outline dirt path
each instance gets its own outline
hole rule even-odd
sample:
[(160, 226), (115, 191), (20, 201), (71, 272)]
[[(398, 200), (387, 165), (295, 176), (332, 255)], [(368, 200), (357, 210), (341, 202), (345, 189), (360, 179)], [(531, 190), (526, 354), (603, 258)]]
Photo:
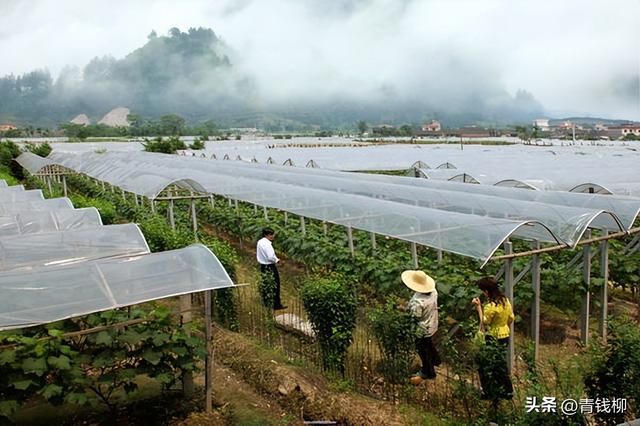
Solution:
[[(295, 424), (305, 421), (333, 421), (345, 425), (401, 425), (423, 423), (427, 414), (406, 409), (401, 413), (398, 407), (393, 403), (371, 399), (354, 393), (332, 390), (331, 384), (320, 375), (302, 368), (288, 365), (274, 353), (261, 347), (246, 337), (216, 327), (214, 340), (216, 359), (234, 372), (238, 377), (275, 406), (282, 407), (282, 413), (296, 413), (297, 417), (288, 419)], [(438, 424), (437, 419), (430, 419), (429, 424)]]

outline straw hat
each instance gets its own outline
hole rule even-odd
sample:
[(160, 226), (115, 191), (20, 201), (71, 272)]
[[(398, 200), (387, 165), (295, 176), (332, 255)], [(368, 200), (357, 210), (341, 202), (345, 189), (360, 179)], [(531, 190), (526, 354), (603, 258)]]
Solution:
[(406, 270), (401, 274), (401, 278), (404, 284), (409, 288), (414, 291), (422, 293), (427, 293), (431, 292), (435, 290), (436, 286), (435, 280), (429, 276), (424, 272), (420, 270)]

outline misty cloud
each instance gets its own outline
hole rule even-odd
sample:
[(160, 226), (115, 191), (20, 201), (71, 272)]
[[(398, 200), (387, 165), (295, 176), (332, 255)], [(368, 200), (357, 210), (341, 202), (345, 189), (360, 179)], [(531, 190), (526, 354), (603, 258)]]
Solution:
[[(402, 1), (390, 0), (296, 1), (290, 0), (194, 1), (70, 1), (36, 0), (0, 4), (0, 51), (11, 60), (0, 63), (0, 74), (25, 72), (47, 66), (56, 77), (66, 64), (83, 67), (96, 56), (110, 55), (119, 59), (143, 45), (152, 29), (162, 36), (171, 28), (211, 27), (229, 48), (228, 56), (234, 70), (222, 78), (231, 92), (243, 93), (254, 107), (279, 106), (353, 101), (361, 105), (420, 106), (419, 115), (430, 109), (449, 111), (491, 107), (497, 112), (535, 106), (537, 100), (553, 115), (585, 114), (640, 119), (640, 98), (637, 80), (640, 67), (640, 40), (637, 22), (639, 3), (633, 0), (595, 1), (558, 1), (456, 0)], [(222, 89), (219, 80), (212, 87), (185, 83), (172, 87), (175, 96), (197, 97)], [(535, 96), (535, 100), (522, 92), (520, 88)], [(226, 89), (215, 96), (229, 95)]]

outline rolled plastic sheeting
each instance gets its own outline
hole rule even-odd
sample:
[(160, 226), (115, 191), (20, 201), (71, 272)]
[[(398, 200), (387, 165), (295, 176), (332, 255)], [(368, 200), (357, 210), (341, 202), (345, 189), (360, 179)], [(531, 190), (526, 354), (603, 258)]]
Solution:
[(182, 249), (151, 254), (99, 260), (60, 267), (40, 267), (27, 271), (0, 272), (0, 331), (44, 324), (107, 310), (190, 293), (233, 287), (233, 283), (220, 262), (206, 246), (196, 244)]
[(90, 208), (53, 210), (49, 211), (33, 211), (21, 212), (7, 216), (0, 216), (0, 238), (8, 236), (17, 235), (32, 234), (55, 231), (65, 231), (98, 226), (102, 225), (100, 214), (96, 208), (92, 207)]
[(0, 271), (46, 266), (63, 265), (110, 257), (128, 255), (137, 255), (149, 253), (149, 248), (140, 229), (134, 224), (122, 224), (79, 229), (13, 236), (0, 238)]
[(73, 205), (70, 199), (65, 197), (60, 198), (56, 198), (41, 200), (10, 202), (0, 202), (0, 215), (8, 215), (26, 211), (46, 211), (62, 209), (74, 209)]

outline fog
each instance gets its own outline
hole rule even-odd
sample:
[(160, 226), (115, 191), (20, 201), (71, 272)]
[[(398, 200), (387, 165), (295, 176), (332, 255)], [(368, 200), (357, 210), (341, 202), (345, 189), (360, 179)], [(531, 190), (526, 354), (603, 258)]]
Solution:
[[(589, 1), (450, 0), (422, 1), (375, 0), (301, 1), (290, 0), (186, 1), (124, 1), (34, 0), (0, 2), (0, 74), (19, 74), (46, 66), (55, 77), (67, 64), (82, 68), (95, 56), (111, 55), (119, 59), (143, 45), (152, 29), (162, 36), (171, 28), (211, 27), (230, 49), (228, 55), (237, 76), (251, 76), (253, 103), (278, 105), (347, 99), (364, 103), (411, 103), (424, 101), (451, 110), (468, 107), (471, 98), (480, 100), (478, 107), (507, 104), (505, 99), (513, 100), (520, 89), (531, 93), (549, 116), (587, 115), (640, 120), (640, 31), (637, 24), (640, 6), (637, 0)], [(520, 94), (528, 102), (528, 94)]]

